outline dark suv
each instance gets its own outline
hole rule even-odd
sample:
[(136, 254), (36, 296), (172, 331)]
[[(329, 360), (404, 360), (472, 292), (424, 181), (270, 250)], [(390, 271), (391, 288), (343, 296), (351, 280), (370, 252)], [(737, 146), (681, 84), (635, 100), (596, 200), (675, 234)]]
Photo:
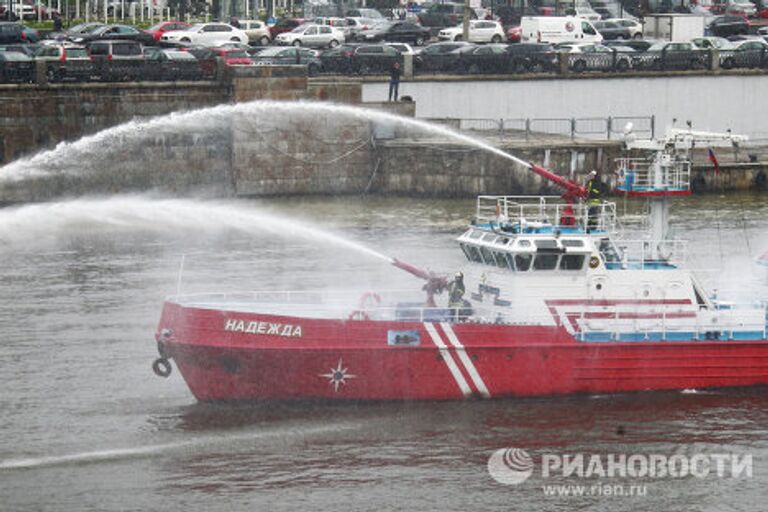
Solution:
[(144, 63), (144, 57), (141, 44), (134, 41), (117, 40), (94, 41), (88, 45), (89, 54), (93, 63), (93, 74), (104, 80), (130, 80), (137, 79), (141, 74)]
[(726, 15), (714, 18), (707, 27), (707, 31), (713, 36), (726, 37), (741, 34), (747, 34), (749, 31), (750, 25), (747, 19), (740, 16), (734, 16)]
[[(431, 5), (426, 11), (422, 11), (418, 16), (419, 22), (422, 26), (429, 28), (432, 34), (436, 34), (443, 28), (456, 26), (462, 22), (465, 8), (464, 3), (443, 3)], [(475, 11), (470, 9), (470, 19), (478, 19)]]
[(509, 57), (508, 64), (510, 72), (518, 72), (555, 71), (558, 65), (557, 51), (551, 44), (535, 43), (520, 43), (507, 46), (507, 50)]

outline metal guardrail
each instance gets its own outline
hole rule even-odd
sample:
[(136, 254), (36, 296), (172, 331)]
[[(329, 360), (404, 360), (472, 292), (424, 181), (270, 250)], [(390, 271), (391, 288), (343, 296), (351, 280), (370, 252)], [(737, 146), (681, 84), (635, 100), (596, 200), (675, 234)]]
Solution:
[(558, 135), (570, 137), (571, 139), (582, 138), (614, 140), (621, 138), (628, 123), (632, 123), (632, 133), (641, 138), (655, 138), (655, 116), (620, 116), (577, 118), (514, 118), (510, 119), (500, 118), (496, 119), (488, 118), (429, 118), (428, 121), (449, 126), (460, 131), (471, 131), (482, 132), (486, 135), (496, 135), (503, 138), (508, 137), (513, 137), (529, 139), (534, 134)]

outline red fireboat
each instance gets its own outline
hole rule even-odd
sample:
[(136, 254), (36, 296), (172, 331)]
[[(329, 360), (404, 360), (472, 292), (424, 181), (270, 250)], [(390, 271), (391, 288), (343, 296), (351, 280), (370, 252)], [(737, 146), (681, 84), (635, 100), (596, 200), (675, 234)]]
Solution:
[(160, 358), (152, 365), (157, 375), (169, 376), (172, 358), (195, 397), (202, 401), (323, 399), (338, 400), (438, 400), (768, 385), (768, 310), (766, 301), (742, 305), (721, 303), (704, 289), (693, 273), (683, 267), (685, 242), (666, 238), (667, 199), (689, 193), (690, 164), (680, 157), (680, 144), (665, 144), (650, 160), (622, 160), (620, 191), (650, 199), (651, 237), (640, 240), (618, 239), (614, 203), (582, 204), (584, 188), (536, 165), (525, 163), (531, 170), (565, 188), (564, 201), (556, 197), (480, 196), (473, 221), (456, 240), (467, 261), (464, 271), (466, 294), (460, 306), (444, 302), (450, 279), (393, 258), (390, 263), (426, 282), (422, 287), (399, 294), (370, 293), (353, 298), (326, 292), (264, 292), (179, 296), (166, 299), (156, 333)]

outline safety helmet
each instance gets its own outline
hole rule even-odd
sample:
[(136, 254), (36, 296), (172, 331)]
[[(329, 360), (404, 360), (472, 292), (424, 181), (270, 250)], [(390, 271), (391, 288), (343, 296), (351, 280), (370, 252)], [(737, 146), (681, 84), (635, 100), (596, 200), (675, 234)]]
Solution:
[(455, 278), (460, 279), (464, 277), (463, 273), (459, 271), (455, 274)]

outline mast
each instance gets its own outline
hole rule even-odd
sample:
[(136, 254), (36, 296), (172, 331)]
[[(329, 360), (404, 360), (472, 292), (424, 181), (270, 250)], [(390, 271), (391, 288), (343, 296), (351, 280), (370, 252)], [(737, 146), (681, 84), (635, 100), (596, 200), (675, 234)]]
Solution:
[(669, 256), (662, 254), (661, 247), (664, 241), (669, 240), (669, 213), (672, 197), (690, 195), (691, 152), (697, 143), (709, 146), (729, 143), (734, 145), (747, 140), (746, 136), (733, 134), (729, 131), (725, 133), (695, 131), (670, 128), (665, 136), (659, 139), (635, 139), (630, 133), (626, 136), (625, 145), (628, 150), (636, 149), (654, 151), (651, 160), (627, 158), (620, 159), (620, 181), (616, 188), (630, 196), (647, 198), (649, 206), (649, 228), (651, 240), (648, 257), (651, 261), (665, 259)]

